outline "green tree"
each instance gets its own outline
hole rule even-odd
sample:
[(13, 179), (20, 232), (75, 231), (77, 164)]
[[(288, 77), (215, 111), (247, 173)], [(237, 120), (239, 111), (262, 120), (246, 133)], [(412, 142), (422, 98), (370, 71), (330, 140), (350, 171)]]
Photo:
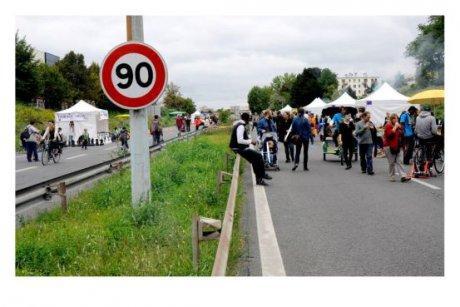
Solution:
[(301, 107), (307, 105), (317, 97), (323, 97), (324, 91), (319, 80), (321, 76), (321, 69), (317, 68), (305, 68), (301, 74), (297, 75), (296, 79), (291, 89), (292, 107)]
[(72, 51), (70, 51), (56, 64), (59, 70), (67, 81), (71, 84), (71, 88), (70, 97), (72, 100), (81, 99), (88, 99), (87, 95), (88, 91), (88, 71), (85, 65), (84, 58), (83, 54), (78, 54)]
[(187, 98), (180, 97), (179, 102), (180, 100), (180, 105), (178, 109), (187, 113), (191, 114), (196, 111), (196, 107), (194, 102), (191, 98), (187, 97)]
[(26, 42), (25, 37), (20, 39), (18, 33), (16, 33), (15, 40), (15, 57), (16, 61), (15, 66), (15, 79), (16, 95), (17, 99), (29, 102), (39, 94), (38, 71), (38, 62), (34, 58), (34, 49)]
[(102, 108), (107, 108), (104, 98), (104, 94), (100, 82), (99, 74), (101, 69), (97, 63), (93, 62), (87, 69), (88, 78), (88, 82), (85, 96), (88, 100), (93, 101), (97, 107)]
[(319, 80), (320, 85), (323, 91), (323, 98), (331, 99), (331, 98), (336, 90), (337, 90), (338, 86), (337, 74), (333, 73), (330, 69), (326, 68), (321, 70), (321, 72)]
[(177, 110), (186, 112), (191, 114), (196, 111), (196, 107), (194, 102), (191, 98), (187, 97), (187, 98), (182, 97), (182, 95), (180, 91), (180, 87), (171, 82), (166, 86), (165, 92), (165, 96), (163, 100), (163, 104), (169, 109)]
[(291, 73), (285, 73), (285, 74), (277, 76), (273, 79), (271, 84), (272, 92), (269, 102), (269, 106), (271, 109), (278, 110), (283, 107), (291, 101), (291, 97), (290, 93), (293, 85), (296, 79), (296, 75)]
[(219, 119), (221, 123), (228, 123), (228, 122), (230, 118), (231, 112), (229, 109), (225, 109), (221, 108), (217, 110), (218, 116)]
[(399, 89), (405, 86), (407, 86), (407, 82), (405, 76), (400, 72), (398, 72), (395, 76), (393, 82), (393, 84), (394, 88)]
[(406, 56), (414, 57), (416, 60), (417, 69), (416, 76), (416, 80), (420, 87), (426, 87), (431, 86), (444, 85), (444, 16), (430, 16), (427, 24), (422, 24), (418, 25), (419, 33), (415, 40), (410, 43), (406, 48)]
[(39, 86), (39, 94), (44, 98), (45, 102), (45, 108), (57, 110), (61, 109), (61, 105), (63, 101), (69, 98), (70, 87), (70, 83), (64, 78), (56, 66), (49, 66), (43, 63), (38, 66)]
[(249, 91), (248, 96), (248, 104), (250, 108), (251, 112), (260, 113), (264, 110), (268, 108), (270, 103), (270, 97), (272, 93), (272, 88), (268, 86), (261, 87), (257, 86), (255, 86)]

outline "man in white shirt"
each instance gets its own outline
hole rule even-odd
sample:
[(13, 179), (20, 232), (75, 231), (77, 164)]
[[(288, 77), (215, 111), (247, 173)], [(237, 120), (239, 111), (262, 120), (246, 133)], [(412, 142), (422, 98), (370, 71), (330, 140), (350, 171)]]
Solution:
[(261, 154), (253, 149), (249, 148), (251, 144), (255, 145), (257, 143), (250, 139), (246, 131), (245, 127), (249, 122), (250, 117), (248, 113), (241, 113), (241, 120), (237, 121), (233, 125), (233, 127), (229, 146), (235, 153), (239, 154), (249, 162), (251, 163), (256, 177), (256, 183), (259, 185), (269, 185), (262, 179), (273, 179), (265, 173), (265, 169), (263, 159)]

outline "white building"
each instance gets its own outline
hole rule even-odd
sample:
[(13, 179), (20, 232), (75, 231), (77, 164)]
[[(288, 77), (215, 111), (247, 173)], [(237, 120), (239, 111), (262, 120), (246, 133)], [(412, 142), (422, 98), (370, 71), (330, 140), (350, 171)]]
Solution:
[(53, 65), (60, 60), (60, 57), (57, 56), (53, 54), (36, 49), (34, 49), (34, 59), (40, 63), (44, 63), (48, 65), (48, 66), (52, 66)]
[(377, 84), (379, 77), (373, 76), (368, 76), (365, 72), (363, 75), (359, 75), (356, 73), (350, 73), (338, 78), (338, 91), (343, 90), (349, 86), (356, 94), (358, 98), (362, 98), (362, 97), (366, 96), (366, 90), (372, 87), (373, 84)]

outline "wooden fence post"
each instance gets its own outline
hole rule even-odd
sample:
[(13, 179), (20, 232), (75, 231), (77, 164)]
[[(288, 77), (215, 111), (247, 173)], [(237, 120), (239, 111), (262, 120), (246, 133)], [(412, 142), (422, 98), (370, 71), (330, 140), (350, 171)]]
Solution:
[(193, 266), (195, 271), (198, 271), (199, 267), (200, 254), (199, 241), (199, 236), (198, 232), (199, 226), (199, 218), (197, 214), (194, 214), (192, 218), (192, 248), (193, 262)]
[(64, 213), (68, 212), (67, 201), (66, 190), (66, 186), (65, 182), (60, 182), (57, 187), (58, 193), (61, 199), (61, 208)]

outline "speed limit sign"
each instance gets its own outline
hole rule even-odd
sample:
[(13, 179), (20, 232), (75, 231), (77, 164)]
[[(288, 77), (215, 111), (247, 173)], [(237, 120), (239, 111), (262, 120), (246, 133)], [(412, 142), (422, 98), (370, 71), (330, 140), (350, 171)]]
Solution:
[(164, 90), (167, 83), (167, 70), (165, 62), (159, 53), (152, 47), (146, 44), (138, 42), (131, 41), (119, 45), (112, 49), (106, 56), (102, 64), (100, 76), (101, 84), (105, 94), (113, 103), (122, 108), (127, 109), (142, 109), (152, 104), (157, 100)]

